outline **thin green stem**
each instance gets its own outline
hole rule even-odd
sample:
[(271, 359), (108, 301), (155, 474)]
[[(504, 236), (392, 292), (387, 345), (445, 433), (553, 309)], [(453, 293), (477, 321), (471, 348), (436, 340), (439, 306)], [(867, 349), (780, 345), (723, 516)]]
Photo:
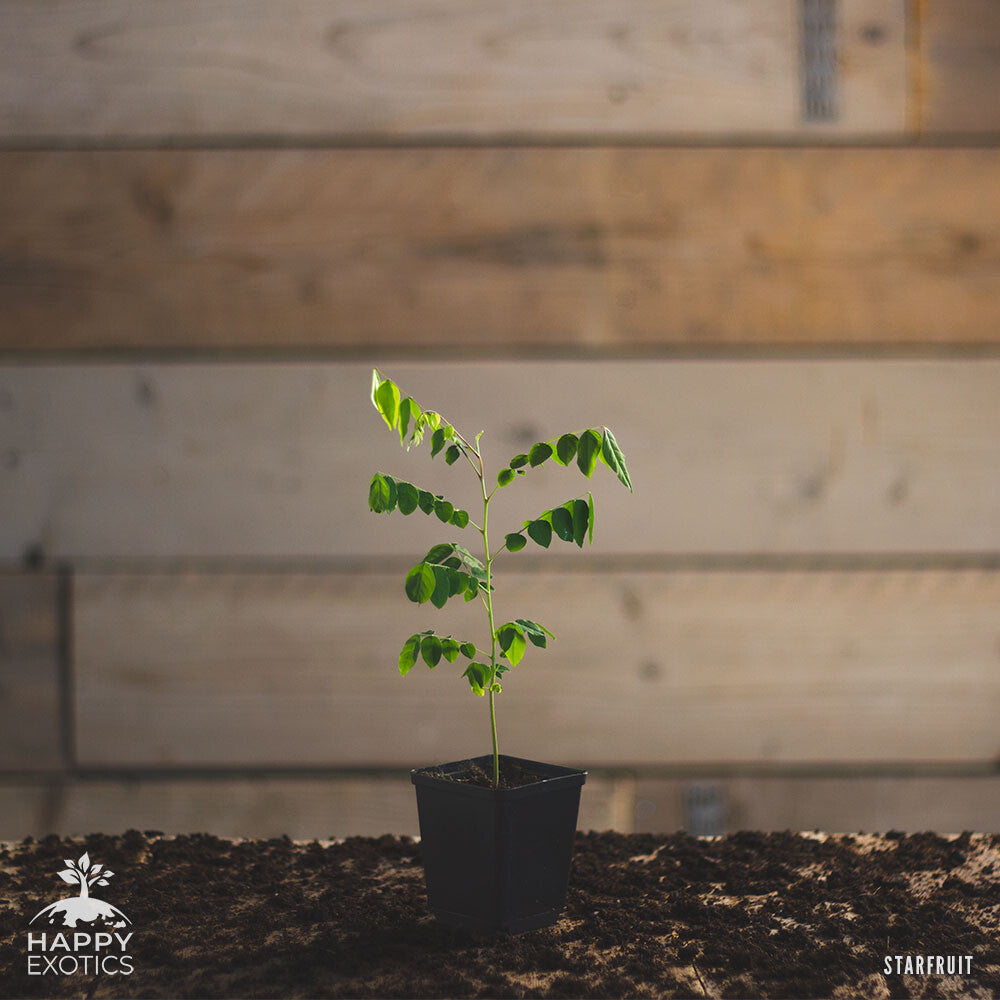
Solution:
[(491, 647), (489, 701), (493, 756), (493, 788), (499, 788), (499, 752), (496, 720), (494, 683), (496, 676), (496, 639), (491, 586), (491, 569), (492, 559), (489, 548), (488, 531), (488, 511), (491, 494), (487, 495), (481, 455), (479, 455), (481, 484), (483, 497), (483, 523), (481, 531), (484, 549), (486, 577), (486, 594), (485, 598), (491, 639)]

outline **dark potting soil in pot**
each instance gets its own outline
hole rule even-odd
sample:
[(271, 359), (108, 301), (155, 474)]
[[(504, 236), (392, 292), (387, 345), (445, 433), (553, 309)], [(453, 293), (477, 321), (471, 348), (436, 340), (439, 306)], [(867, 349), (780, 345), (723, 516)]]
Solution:
[[(522, 765), (519, 761), (508, 758), (501, 758), (499, 773), (499, 785), (501, 789), (515, 788), (545, 780), (546, 776), (537, 774)], [(475, 761), (471, 761), (465, 770), (448, 773), (440, 770), (432, 770), (426, 771), (430, 776), (452, 781), (493, 788), (492, 767), (489, 771)]]
[[(427, 913), (418, 841), (390, 836), (304, 844), (283, 840), (233, 842), (206, 836), (165, 837), (131, 832), (123, 836), (27, 842), (0, 849), (0, 996), (285, 997), (1000, 997), (1000, 836), (842, 836), (742, 833), (712, 840), (672, 835), (579, 834), (566, 909), (559, 924), (513, 937), (456, 931), (440, 925)], [(102, 894), (132, 919), (135, 972), (130, 976), (29, 977), (26, 973), (26, 938), (30, 917), (66, 889), (56, 877), (63, 861), (85, 851), (117, 874)], [(971, 976), (883, 975), (884, 956), (895, 955), (972, 955)]]

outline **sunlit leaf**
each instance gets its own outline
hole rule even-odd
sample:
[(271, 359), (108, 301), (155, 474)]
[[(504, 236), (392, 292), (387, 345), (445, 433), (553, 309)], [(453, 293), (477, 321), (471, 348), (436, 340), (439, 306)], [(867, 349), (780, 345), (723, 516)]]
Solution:
[(497, 637), (502, 650), (512, 666), (516, 666), (523, 656), (526, 646), (526, 642), (524, 633), (520, 626), (514, 623), (506, 623), (497, 630)]
[(633, 493), (631, 481), (626, 465), (624, 456), (611, 430), (605, 427), (603, 431), (601, 446), (601, 459), (626, 487)]
[(504, 487), (514, 480), (516, 474), (511, 468), (503, 468), (498, 475), (498, 484), (500, 487)]
[(459, 654), (459, 643), (451, 637), (441, 639), (442, 654), (448, 662), (455, 662)]
[(399, 671), (401, 676), (405, 676), (415, 664), (420, 650), (421, 637), (415, 634), (406, 640), (402, 648), (399, 658)]
[(467, 511), (459, 509), (460, 510), (455, 510), (451, 518), (450, 523), (463, 530), (469, 523), (469, 515)]
[(391, 380), (385, 379), (375, 391), (375, 403), (377, 408), (390, 428), (395, 427), (399, 413), (400, 394), (397, 386)]
[(470, 659), (474, 658), (476, 654), (476, 648), (474, 644), (470, 642), (464, 642), (460, 644), (460, 651), (462, 655)]
[(428, 515), (433, 512), (435, 503), (435, 498), (433, 494), (425, 490), (418, 490), (418, 505), (423, 512)]
[(519, 454), (510, 460), (509, 465), (511, 469), (519, 469), (528, 464), (529, 456), (525, 454)]

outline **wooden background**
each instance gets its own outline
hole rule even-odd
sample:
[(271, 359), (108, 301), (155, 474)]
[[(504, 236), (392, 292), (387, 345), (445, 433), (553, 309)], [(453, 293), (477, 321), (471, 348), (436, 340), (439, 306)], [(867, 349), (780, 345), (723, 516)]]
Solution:
[[(417, 831), (406, 768), (488, 750), (487, 711), (447, 664), (400, 679), (393, 666), (403, 638), (430, 624), (479, 637), (473, 609), (419, 610), (403, 600), (400, 575), (439, 534), (432, 519), (377, 518), (366, 510), (367, 479), (378, 467), (472, 503), (463, 473), (399, 451), (366, 400), (372, 363), (483, 440), (494, 466), (539, 438), (593, 423), (613, 426), (630, 459), (636, 495), (597, 473), (595, 549), (509, 555), (498, 596), (506, 613), (538, 617), (559, 636), (548, 651), (530, 650), (499, 701), (503, 749), (590, 768), (580, 826), (604, 829), (1000, 829), (1000, 7), (996, 0), (516, 0), (306, 0), (279, 8), (262, 0), (0, 0), (0, 838), (134, 828), (300, 837)], [(499, 497), (496, 524), (508, 525), (579, 492), (578, 474), (544, 468)], [(828, 14), (826, 115), (805, 98), (816, 67), (804, 22)]]

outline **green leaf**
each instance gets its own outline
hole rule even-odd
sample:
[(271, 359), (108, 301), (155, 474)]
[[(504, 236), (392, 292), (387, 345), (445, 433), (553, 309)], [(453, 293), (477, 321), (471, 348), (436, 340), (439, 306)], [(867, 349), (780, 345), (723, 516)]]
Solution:
[(592, 546), (593, 540), (594, 518), (594, 503), (592, 495), (588, 491), (588, 541)]
[(434, 511), (435, 503), (435, 496), (428, 491), (424, 490), (418, 490), (418, 504), (421, 510), (426, 514), (430, 514)]
[(562, 541), (573, 541), (573, 519), (569, 510), (563, 506), (553, 509), (552, 514), (552, 526), (555, 533)]
[(461, 451), (458, 445), (452, 444), (447, 448), (445, 455), (445, 460), (447, 465), (453, 465), (461, 455)]
[(552, 533), (552, 525), (545, 520), (539, 519), (531, 522), (527, 525), (527, 532), (530, 538), (544, 548), (548, 548), (551, 541)]
[(468, 680), (473, 693), (479, 696), (485, 695), (487, 685), (490, 681), (490, 672), (489, 668), (486, 664), (479, 662), (474, 662), (469, 664), (463, 674)]
[(529, 451), (529, 460), (531, 467), (537, 467), (546, 461), (553, 453), (551, 446), (545, 442), (540, 442), (533, 445)]
[(377, 369), (373, 369), (372, 373), (371, 392), (371, 402), (378, 410), (378, 405), (376, 401), (376, 392), (382, 380)]
[(449, 575), (449, 597), (454, 596), (463, 591), (467, 588), (467, 579), (468, 575), (450, 567), (446, 567)]
[(475, 578), (470, 576), (466, 591), (464, 595), (464, 599), (467, 603), (475, 600), (479, 592), (479, 585)]
[(442, 653), (442, 641), (435, 635), (428, 635), (423, 637), (420, 644), (420, 653), (426, 664), (433, 669), (441, 659)]
[(512, 666), (516, 666), (523, 656), (526, 646), (525, 636), (521, 627), (515, 623), (506, 623), (498, 629), (497, 636), (503, 652)]
[(601, 453), (602, 438), (595, 430), (589, 429), (582, 434), (579, 440), (577, 454), (577, 464), (581, 471), (590, 479), (596, 466), (598, 457)]
[(546, 648), (546, 637), (554, 638), (551, 632), (537, 623), (530, 620), (522, 619), (515, 619), (516, 623), (521, 626), (529, 640), (536, 646), (542, 648)]
[(462, 560), (457, 555), (453, 555), (441, 561), (443, 566), (454, 569), (459, 569), (462, 565)]
[(495, 693), (502, 693), (502, 687), (500, 683), (494, 681), (490, 686), (490, 690)]
[(412, 484), (405, 482), (397, 482), (397, 502), (398, 508), (402, 514), (407, 515), (412, 513), (416, 510), (418, 502), (418, 489)]
[(476, 654), (476, 648), (474, 644), (470, 642), (464, 642), (460, 644), (459, 648), (462, 655), (470, 659), (474, 658)]
[(375, 389), (374, 402), (390, 429), (394, 428), (398, 419), (399, 412), (400, 394), (397, 386), (390, 380), (386, 379)]
[(434, 509), (437, 517), (444, 523), (448, 523), (455, 511), (453, 504), (446, 500), (440, 499), (435, 501)]
[(432, 567), (424, 562), (420, 562), (408, 572), (405, 581), (405, 592), (410, 600), (415, 603), (424, 603), (430, 599), (435, 589), (436, 579)]
[(399, 421), (398, 426), (401, 445), (405, 444), (406, 435), (408, 431), (411, 418), (412, 406), (415, 405), (411, 397), (407, 397), (402, 399), (399, 405), (398, 418)]
[(421, 641), (420, 635), (416, 634), (406, 640), (402, 648), (399, 658), (399, 671), (401, 676), (405, 676), (415, 664), (419, 653)]
[(395, 504), (395, 490), (388, 478), (377, 472), (371, 480), (369, 495), (369, 506), (371, 511), (378, 513), (390, 513)]
[(454, 545), (450, 543), (439, 543), (431, 548), (424, 558), (424, 562), (433, 564), (442, 563), (451, 556), (455, 549)]
[(561, 436), (557, 442), (556, 447), (555, 460), (561, 465), (566, 466), (572, 461), (577, 452), (578, 440), (577, 435), (568, 433)]
[(451, 595), (451, 582), (449, 570), (445, 567), (441, 565), (433, 565), (432, 570), (435, 579), (435, 585), (430, 598), (432, 604), (439, 609), (443, 608), (445, 604)]
[(510, 460), (509, 465), (511, 469), (519, 469), (528, 463), (529, 459), (528, 455), (520, 454)]
[(506, 534), (505, 543), (508, 550), (513, 553), (521, 550), (526, 546), (527, 541), (523, 535), (519, 533)]
[(626, 465), (624, 456), (611, 430), (606, 427), (603, 430), (601, 449), (601, 459), (618, 478), (621, 483), (627, 487), (629, 491), (634, 492)]
[(579, 499), (575, 499), (572, 504), (573, 535), (573, 539), (579, 547), (582, 547), (586, 537), (589, 519), (589, 509), (586, 501)]
[(453, 663), (457, 658), (459, 654), (459, 643), (452, 638), (448, 637), (441, 640), (442, 654), (447, 661)]
[(450, 523), (463, 530), (469, 523), (469, 515), (467, 511), (459, 509), (454, 511)]
[(431, 442), (431, 457), (436, 456), (443, 448), (445, 444), (445, 434), (443, 429), (439, 428), (433, 431)]
[(500, 487), (504, 487), (514, 480), (516, 474), (511, 468), (503, 468), (498, 475), (498, 484)]

